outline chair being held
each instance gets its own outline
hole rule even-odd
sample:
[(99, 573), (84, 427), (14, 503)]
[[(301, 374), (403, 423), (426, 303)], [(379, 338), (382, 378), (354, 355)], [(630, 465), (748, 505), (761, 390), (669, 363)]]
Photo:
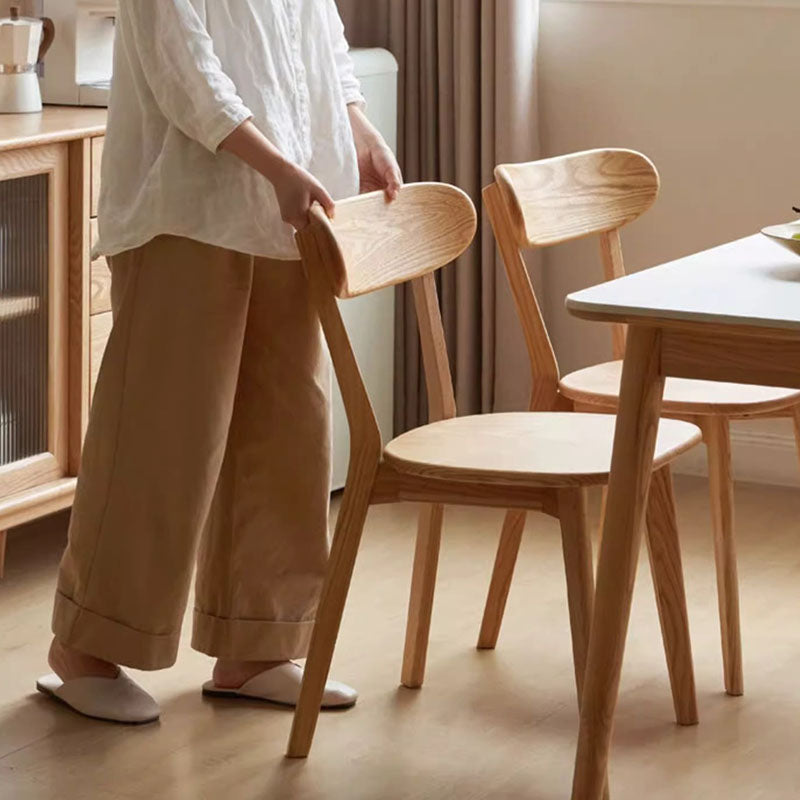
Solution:
[[(487, 506), (544, 512), (561, 520), (575, 672), (579, 697), (587, 651), (593, 596), (592, 550), (586, 518), (585, 487), (604, 484), (608, 479), (615, 419), (612, 415), (560, 413), (512, 413), (457, 418), (434, 272), (457, 258), (471, 245), (476, 229), (476, 213), (471, 201), (461, 190), (442, 184), (405, 185), (397, 200), (389, 204), (379, 192), (338, 203), (333, 221), (315, 206), (311, 224), (296, 237), (342, 393), (351, 436), (350, 465), (288, 750), (291, 757), (305, 757), (309, 752), (367, 512), (372, 504), (408, 501), (421, 503), (402, 675), (403, 685), (417, 688), (423, 681), (444, 507), (448, 504)], [(340, 314), (336, 298), (347, 299), (408, 281), (412, 281), (421, 340), (431, 422), (384, 444)], [(665, 494), (665, 520), (654, 537), (654, 570), (668, 623), (673, 683), (681, 722), (696, 722), (696, 704), (683, 583), (670, 494)], [(700, 431), (688, 423), (667, 420), (659, 430), (655, 467), (659, 469), (700, 440)]]

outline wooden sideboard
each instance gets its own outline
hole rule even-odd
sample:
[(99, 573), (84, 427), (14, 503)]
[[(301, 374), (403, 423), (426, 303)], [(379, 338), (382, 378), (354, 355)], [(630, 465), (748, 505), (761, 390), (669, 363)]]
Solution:
[(46, 107), (42, 114), (0, 115), (0, 577), (3, 570), (7, 529), (72, 505), (93, 386), (111, 326), (109, 274), (104, 258), (92, 263), (89, 255), (95, 231), (101, 158), (106, 119), (105, 109)]

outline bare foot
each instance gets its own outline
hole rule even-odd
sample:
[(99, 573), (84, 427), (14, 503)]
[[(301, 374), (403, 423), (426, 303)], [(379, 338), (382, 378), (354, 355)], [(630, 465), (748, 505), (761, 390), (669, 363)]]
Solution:
[(238, 689), (250, 679), (263, 672), (286, 663), (286, 661), (239, 661), (218, 659), (213, 670), (213, 682), (216, 687), (228, 689)]
[(64, 645), (55, 637), (51, 644), (48, 656), (48, 662), (51, 668), (59, 677), (63, 681), (83, 677), (91, 677), (116, 678), (119, 672), (118, 666), (114, 664), (75, 650)]

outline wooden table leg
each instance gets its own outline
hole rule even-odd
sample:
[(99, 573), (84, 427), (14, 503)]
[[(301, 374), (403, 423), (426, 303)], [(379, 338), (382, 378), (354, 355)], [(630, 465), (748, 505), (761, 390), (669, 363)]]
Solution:
[(5, 560), (7, 540), (7, 531), (0, 531), (0, 579), (4, 578)]
[(580, 730), (572, 794), (573, 800), (601, 800), (603, 792), (634, 583), (641, 543), (644, 516), (651, 475), (664, 383), (660, 367), (660, 331), (632, 325), (628, 335), (610, 477), (608, 503), (598, 566), (594, 613), (582, 702)]

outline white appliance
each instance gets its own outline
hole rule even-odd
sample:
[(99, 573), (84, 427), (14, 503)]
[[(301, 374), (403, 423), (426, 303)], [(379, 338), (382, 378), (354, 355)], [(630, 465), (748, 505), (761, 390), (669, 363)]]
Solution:
[(0, 113), (34, 113), (42, 110), (42, 99), (39, 86), (38, 71), (43, 58), (53, 41), (54, 26), (51, 20), (24, 16), (19, 5), (10, 5), (8, 17), (0, 18)]
[[(393, 433), (395, 291), (392, 287), (370, 295), (340, 302), (340, 307), (384, 440), (390, 439)], [(353, 49), (352, 55), (367, 103), (367, 114), (394, 151), (397, 147), (398, 113), (398, 64), (388, 51), (380, 49)], [(334, 397), (333, 490), (344, 487), (349, 459), (349, 432), (340, 393), (336, 387)]]
[(107, 106), (113, 67), (113, 50), (116, 8), (116, 0), (27, 0), (41, 7), (41, 12), (52, 19), (55, 27), (55, 38), (51, 53), (45, 65), (41, 83), (43, 102), (51, 104), (93, 106)]

